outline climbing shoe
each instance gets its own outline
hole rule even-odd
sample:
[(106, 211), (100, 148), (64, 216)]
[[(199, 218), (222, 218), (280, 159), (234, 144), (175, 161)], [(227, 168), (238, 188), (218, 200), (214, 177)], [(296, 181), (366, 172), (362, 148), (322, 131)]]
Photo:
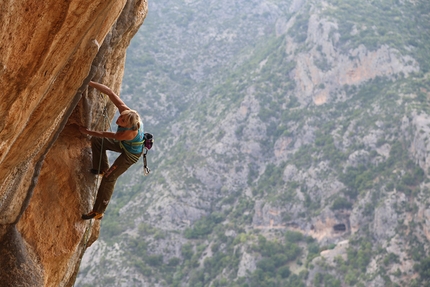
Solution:
[(84, 220), (96, 219), (99, 220), (103, 218), (103, 213), (99, 213), (92, 211), (87, 214), (83, 214), (81, 218)]
[(99, 169), (90, 169), (90, 171), (92, 174), (99, 175), (103, 175), (104, 172), (100, 171), (100, 174), (98, 170)]

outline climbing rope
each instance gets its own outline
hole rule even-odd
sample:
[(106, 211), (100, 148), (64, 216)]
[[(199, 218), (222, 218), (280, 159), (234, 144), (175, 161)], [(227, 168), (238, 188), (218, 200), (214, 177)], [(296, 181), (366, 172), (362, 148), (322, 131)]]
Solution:
[[(83, 250), (78, 262), (78, 266), (79, 266), (86, 250), (87, 246), (89, 240), (94, 219), (90, 219), (89, 225), (86, 229), (83, 240), (84, 242), (83, 246)], [(147, 162), (146, 155), (149, 149), (144, 146), (143, 159), (143, 172), (145, 176), (149, 175), (150, 170), (147, 166)], [(105, 103), (104, 108), (102, 113), (104, 120), (103, 127), (104, 131), (106, 128), (106, 124), (109, 120), (107, 114), (107, 97), (105, 94), (101, 93), (105, 99)], [(131, 153), (123, 146), (122, 142), (118, 142), (127, 155), (131, 159), (136, 163), (139, 158), (138, 156)], [(100, 175), (101, 171), (101, 166), (103, 154), (104, 137), (102, 137), (101, 144), (101, 153), (99, 159), (98, 169), (97, 174)], [(97, 181), (94, 188), (94, 193), (95, 198), (97, 195), (97, 190), (100, 183), (99, 180), (101, 180), (100, 176), (97, 176)], [(101, 118), (99, 117), (96, 123), (97, 127)], [(111, 126), (109, 122), (109, 128), (111, 132), (112, 130)], [(144, 140), (143, 142), (135, 143), (137, 144), (144, 144)], [(75, 280), (76, 283), (76, 277)], [(151, 137), (152, 139), (152, 134)], [(146, 140), (146, 135), (145, 138)]]

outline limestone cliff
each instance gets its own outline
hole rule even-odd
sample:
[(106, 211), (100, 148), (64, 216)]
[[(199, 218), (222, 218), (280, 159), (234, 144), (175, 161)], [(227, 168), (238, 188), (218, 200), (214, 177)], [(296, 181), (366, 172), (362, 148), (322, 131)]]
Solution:
[[(80, 214), (89, 210), (94, 196), (95, 179), (86, 173), (90, 160), (89, 142), (77, 129), (78, 125), (84, 125), (93, 129), (101, 129), (103, 121), (99, 121), (106, 102), (102, 95), (86, 89), (89, 79), (105, 83), (118, 92), (122, 80), (125, 52), (130, 40), (144, 20), (147, 12), (147, 0), (93, 1), (72, 0), (66, 1), (4, 0), (0, 8), (0, 85), (2, 89), (0, 109), (0, 267), (1, 286), (71, 286), (75, 279), (81, 257), (86, 248), (97, 236), (97, 223), (92, 226), (80, 219)], [(108, 104), (107, 116), (112, 117), (115, 108)], [(92, 234), (87, 243), (87, 228), (91, 226)]]
[[(141, 111), (148, 129), (154, 131), (157, 142), (149, 157), (153, 175), (143, 178), (140, 165), (122, 177), (102, 224), (100, 239), (85, 253), (77, 283), (82, 286), (311, 286), (424, 286), (428, 282), (430, 202), (429, 79), (430, 63), (428, 59), (430, 43), (422, 32), (429, 31), (430, 1), (412, 1), (296, 0), (292, 1), (250, 0), (195, 1), (161, 0), (151, 4), (148, 25), (142, 27), (128, 52), (127, 76), (124, 80), (122, 96), (134, 100), (145, 96)], [(145, 79), (145, 85), (134, 80), (137, 74)]]

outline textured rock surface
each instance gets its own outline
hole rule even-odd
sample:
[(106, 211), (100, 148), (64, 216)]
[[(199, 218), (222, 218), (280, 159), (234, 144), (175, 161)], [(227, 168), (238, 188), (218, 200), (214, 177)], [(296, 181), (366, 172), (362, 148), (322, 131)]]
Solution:
[[(90, 157), (88, 140), (78, 132), (78, 125), (84, 125), (94, 129), (101, 129), (101, 111), (104, 106), (104, 97), (92, 91), (86, 91), (86, 85), (91, 78), (109, 85), (118, 92), (121, 83), (126, 46), (143, 21), (147, 11), (147, 1), (94, 1), (90, 3), (80, 0), (63, 2), (53, 1), (13, 1), (7, 0), (2, 2), (0, 10), (0, 83), (2, 90), (2, 100), (0, 104), (0, 215), (0, 255), (2, 286), (69, 286), (73, 283), (84, 248), (97, 237), (96, 231), (86, 246), (86, 231), (87, 223), (80, 220), (80, 214), (88, 210), (93, 199), (95, 179), (85, 173), (89, 166)], [(113, 116), (113, 106), (108, 106), (108, 117)]]

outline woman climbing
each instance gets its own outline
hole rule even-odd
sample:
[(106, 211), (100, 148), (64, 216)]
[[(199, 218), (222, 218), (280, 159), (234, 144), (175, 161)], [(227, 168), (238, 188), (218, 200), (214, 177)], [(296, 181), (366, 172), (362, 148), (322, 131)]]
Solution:
[[(116, 121), (118, 128), (116, 132), (98, 131), (89, 130), (81, 126), (79, 132), (92, 136), (91, 142), (92, 150), (92, 167), (91, 172), (95, 174), (102, 174), (103, 176), (92, 211), (82, 215), (82, 219), (86, 220), (93, 219), (101, 219), (106, 209), (114, 190), (115, 183), (119, 176), (125, 172), (130, 166), (138, 161), (143, 152), (144, 133), (143, 126), (139, 115), (136, 111), (132, 110), (108, 87), (102, 84), (90, 81), (89, 85), (107, 95), (109, 98), (118, 109), (120, 114)], [(121, 153), (110, 168), (109, 165), (106, 150), (109, 150)]]

